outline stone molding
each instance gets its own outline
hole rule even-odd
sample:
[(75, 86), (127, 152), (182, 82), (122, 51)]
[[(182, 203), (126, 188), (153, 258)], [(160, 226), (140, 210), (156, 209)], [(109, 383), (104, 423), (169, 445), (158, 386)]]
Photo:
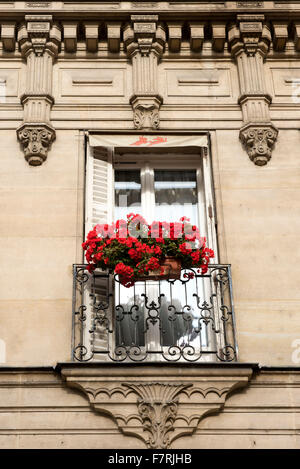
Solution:
[(50, 115), (54, 100), (52, 93), (52, 85), (53, 63), (58, 54), (61, 38), (61, 32), (59, 26), (53, 23), (52, 15), (25, 15), (25, 22), (20, 25), (18, 32), (18, 40), (20, 49), (22, 56), (26, 62), (26, 88), (25, 92), (20, 99), (24, 109), (24, 119), (22, 124), (17, 130), (17, 136), (22, 146), (24, 153), (26, 159), (30, 165), (37, 166), (42, 164), (46, 160), (48, 151), (55, 137), (55, 130), (51, 125)]
[(270, 27), (265, 21), (264, 15), (253, 14), (237, 15), (237, 22), (230, 25), (228, 33), (228, 38), (232, 55), (236, 61), (239, 78), (241, 94), (238, 101), (241, 107), (243, 117), (244, 125), (240, 131), (240, 140), (244, 145), (251, 161), (258, 166), (263, 166), (270, 160), (272, 149), (277, 138), (278, 132), (274, 125), (271, 122), (269, 108), (272, 101), (267, 89), (264, 72), (264, 61), (267, 55), (272, 38)]
[(65, 381), (67, 386), (80, 390), (88, 399), (92, 408), (97, 412), (108, 414), (114, 419), (118, 426), (119, 430), (125, 434), (134, 436), (143, 441), (147, 447), (155, 449), (163, 449), (170, 448), (174, 440), (185, 435), (193, 435), (201, 419), (212, 413), (216, 414), (223, 408), (226, 398), (231, 392), (246, 387), (252, 374), (252, 369), (250, 365), (210, 366), (168, 366), (144, 365), (124, 366), (100, 364), (86, 367), (75, 364), (60, 364), (60, 372)]

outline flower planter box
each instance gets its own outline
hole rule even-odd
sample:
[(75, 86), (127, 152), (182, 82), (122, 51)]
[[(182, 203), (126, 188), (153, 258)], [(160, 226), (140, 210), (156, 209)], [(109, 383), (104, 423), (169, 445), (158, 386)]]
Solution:
[[(173, 280), (180, 279), (181, 271), (181, 260), (177, 258), (173, 257), (166, 257), (160, 264), (163, 269), (163, 273), (159, 270), (155, 270), (149, 271), (149, 274), (144, 276), (136, 276), (133, 280), (134, 282), (147, 281), (151, 280), (153, 281), (164, 280), (168, 279), (169, 280)], [(123, 278), (120, 278), (121, 283)]]

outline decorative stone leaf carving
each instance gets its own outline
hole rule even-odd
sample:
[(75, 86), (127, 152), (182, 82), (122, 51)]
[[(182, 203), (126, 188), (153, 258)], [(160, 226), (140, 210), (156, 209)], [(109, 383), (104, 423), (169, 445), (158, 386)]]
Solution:
[(192, 384), (164, 384), (160, 383), (136, 384), (124, 383), (123, 386), (130, 388), (140, 397), (137, 405), (139, 414), (141, 417), (143, 426), (145, 431), (149, 432), (150, 436), (146, 442), (149, 448), (159, 448), (164, 449), (169, 447), (170, 441), (168, 433), (174, 431), (174, 423), (177, 417), (178, 405), (178, 396), (182, 390), (192, 386)]

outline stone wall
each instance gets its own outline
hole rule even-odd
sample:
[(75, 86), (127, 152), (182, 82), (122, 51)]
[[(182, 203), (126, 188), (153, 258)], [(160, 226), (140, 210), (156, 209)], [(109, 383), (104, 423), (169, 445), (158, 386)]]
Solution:
[(5, 2), (0, 5), (0, 131), (1, 153), (0, 182), (0, 256), (1, 260), (0, 301), (0, 446), (12, 448), (129, 448), (146, 448), (143, 439), (121, 433), (120, 422), (104, 414), (101, 405), (98, 414), (79, 391), (67, 387), (59, 371), (51, 370), (57, 363), (71, 361), (72, 264), (83, 262), (81, 244), (84, 236), (85, 164), (85, 138), (88, 131), (127, 132), (209, 132), (214, 183), (220, 263), (231, 263), (240, 364), (257, 363), (271, 367), (294, 366), (294, 370), (255, 369), (247, 387), (219, 402), (218, 415), (199, 419), (192, 436), (175, 438), (172, 448), (221, 448), (299, 448), (299, 432), (297, 392), (300, 337), (298, 321), (300, 260), (299, 256), (300, 168), (299, 158), (300, 2), (265, 2), (90, 2)]

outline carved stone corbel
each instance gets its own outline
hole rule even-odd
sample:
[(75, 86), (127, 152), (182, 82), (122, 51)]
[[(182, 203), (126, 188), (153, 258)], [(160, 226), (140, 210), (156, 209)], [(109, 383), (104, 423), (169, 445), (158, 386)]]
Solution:
[(86, 47), (88, 52), (97, 52), (98, 48), (99, 25), (99, 23), (95, 22), (84, 22), (83, 27), (84, 25), (86, 43)]
[(4, 50), (10, 52), (14, 51), (15, 49), (15, 45), (16, 41), (15, 40), (15, 36), (16, 22), (11, 21), (13, 22), (1, 22), (1, 38)]
[(169, 51), (172, 52), (179, 52), (181, 47), (182, 39), (182, 32), (183, 22), (179, 21), (180, 22), (168, 22), (168, 43)]
[(217, 21), (213, 21), (211, 26), (212, 30), (212, 45), (213, 49), (217, 52), (222, 52), (224, 49), (224, 47), (226, 39), (226, 24), (225, 22)]
[(66, 364), (59, 364), (58, 368), (68, 387), (74, 388), (84, 393), (95, 411), (111, 416), (117, 424), (120, 431), (126, 435), (131, 435), (143, 441), (147, 447), (155, 449), (163, 449), (171, 447), (173, 441), (185, 435), (192, 435), (196, 430), (201, 419), (211, 414), (215, 414), (223, 408), (227, 397), (232, 392), (246, 387), (252, 374), (252, 367), (247, 364), (232, 364), (216, 366), (207, 366), (195, 365), (184, 366), (177, 364), (173, 367), (169, 364), (162, 366), (147, 364), (137, 364), (130, 366), (119, 364), (103, 364), (99, 363), (89, 364)]
[(260, 125), (249, 124), (243, 127), (240, 132), (240, 136), (242, 143), (246, 146), (249, 157), (256, 165), (261, 166), (265, 165), (270, 159), (272, 150), (277, 138), (278, 131), (271, 123), (264, 126)]
[(166, 38), (164, 29), (158, 22), (158, 15), (131, 15), (132, 24), (125, 25), (124, 32), (124, 41), (128, 57), (131, 58), (133, 74), (133, 94), (130, 100), (133, 111), (133, 121), (135, 129), (157, 129), (159, 126), (159, 110), (162, 103), (162, 99), (158, 92), (158, 63), (163, 51)]
[(155, 96), (141, 96), (133, 95), (130, 100), (133, 109), (134, 115), (134, 125), (136, 129), (159, 129), (159, 111), (162, 99), (159, 95)]
[(264, 15), (238, 15), (237, 20), (237, 24), (233, 24), (229, 27), (228, 38), (231, 48), (231, 52), (236, 61), (238, 70), (241, 94), (239, 100), (242, 111), (244, 124), (240, 131), (240, 140), (244, 145), (251, 161), (260, 166), (267, 164), (271, 157), (272, 149), (277, 138), (278, 132), (274, 125), (271, 122), (269, 108), (272, 100), (267, 91), (264, 74), (264, 61), (269, 49), (271, 38), (271, 34), (269, 26), (264, 21)]
[(121, 22), (110, 22), (106, 24), (107, 28), (107, 33), (108, 49), (109, 51), (114, 53), (119, 52), (120, 48), (121, 28)]
[(204, 37), (204, 32), (205, 22), (189, 22), (190, 36), (190, 42), (191, 50), (195, 52), (197, 52), (201, 50), (203, 45)]
[(25, 60), (27, 65), (26, 90), (20, 99), (24, 109), (24, 121), (17, 130), (17, 136), (23, 148), (25, 157), (29, 164), (35, 166), (41, 165), (47, 159), (47, 154), (55, 137), (55, 131), (50, 122), (50, 113), (54, 100), (52, 94), (52, 72), (53, 62), (57, 56), (61, 38), (61, 32), (57, 25), (52, 23), (52, 15), (35, 16), (25, 16), (25, 22), (20, 27), (18, 33), (18, 40), (22, 56)]
[(288, 39), (288, 21), (272, 21), (273, 29), (273, 44), (274, 50), (278, 51), (282, 51), (285, 49), (286, 43)]

